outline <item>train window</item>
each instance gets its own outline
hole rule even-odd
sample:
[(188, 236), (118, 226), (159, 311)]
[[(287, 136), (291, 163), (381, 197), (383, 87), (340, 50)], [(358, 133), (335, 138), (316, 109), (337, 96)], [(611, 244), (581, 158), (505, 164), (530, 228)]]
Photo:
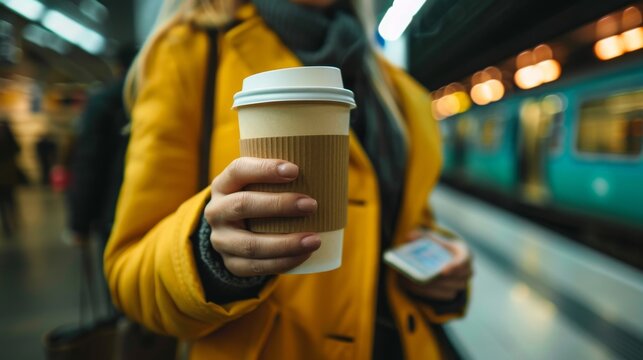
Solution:
[(474, 135), (477, 131), (477, 119), (471, 116), (463, 116), (456, 122), (456, 131), (455, 136), (462, 139), (466, 139), (467, 142), (473, 143), (475, 135)]
[(549, 133), (547, 137), (549, 141), (549, 152), (553, 154), (553, 153), (557, 153), (561, 150), (562, 146), (563, 135), (564, 129), (563, 122), (562, 113), (558, 113), (552, 116), (549, 128)]
[(579, 126), (578, 127), (577, 148), (580, 152), (599, 154), (610, 154), (628, 156), (637, 156), (641, 153), (643, 138), (643, 89), (622, 93), (603, 98), (586, 101), (581, 105)]
[(503, 124), (503, 119), (499, 116), (491, 116), (484, 118), (480, 126), (479, 133), (479, 146), (483, 149), (487, 150), (491, 150), (495, 149), (498, 145), (502, 136)]
[(448, 124), (441, 120), (440, 125), (440, 129), (442, 140), (444, 143), (448, 143), (452, 141), (453, 135), (452, 126), (448, 126), (451, 124)]
[(564, 104), (564, 99), (558, 95), (552, 94), (544, 97), (540, 104), (543, 127), (542, 131), (545, 133), (540, 136), (548, 143), (549, 153), (554, 154), (561, 152), (564, 132), (563, 116)]

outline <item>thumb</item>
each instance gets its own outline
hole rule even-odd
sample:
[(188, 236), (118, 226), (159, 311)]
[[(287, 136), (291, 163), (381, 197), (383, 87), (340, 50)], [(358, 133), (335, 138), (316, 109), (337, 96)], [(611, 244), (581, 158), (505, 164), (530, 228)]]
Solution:
[(431, 234), (430, 233), (430, 238), (437, 243), (442, 246), (449, 251), (452, 255), (452, 259), (442, 269), (441, 274), (448, 275), (459, 267), (463, 265), (466, 260), (468, 256), (466, 247), (462, 246), (461, 242), (455, 241), (447, 241), (440, 238)]

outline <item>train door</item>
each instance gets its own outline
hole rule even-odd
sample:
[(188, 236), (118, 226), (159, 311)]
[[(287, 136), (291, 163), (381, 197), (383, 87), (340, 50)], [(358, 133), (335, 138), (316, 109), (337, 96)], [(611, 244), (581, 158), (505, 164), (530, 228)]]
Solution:
[(549, 95), (541, 99), (527, 99), (520, 106), (519, 154), (518, 158), (519, 164), (518, 168), (521, 190), (528, 201), (535, 202), (545, 202), (549, 196), (547, 184), (546, 163), (548, 156), (552, 149), (559, 148), (560, 134), (562, 127), (562, 110), (563, 106), (561, 98), (556, 95)]
[(454, 131), (454, 141), (453, 145), (454, 155), (455, 170), (459, 173), (463, 171), (464, 164), (465, 160), (466, 147), (466, 143), (469, 136), (472, 121), (470, 117), (465, 115), (461, 117), (459, 121), (455, 124)]
[(464, 142), (463, 134), (459, 130), (462, 122), (457, 117), (452, 117), (439, 122), (442, 137), (443, 153), (443, 165), (442, 169), (443, 175), (447, 177), (452, 176), (456, 176), (462, 167)]

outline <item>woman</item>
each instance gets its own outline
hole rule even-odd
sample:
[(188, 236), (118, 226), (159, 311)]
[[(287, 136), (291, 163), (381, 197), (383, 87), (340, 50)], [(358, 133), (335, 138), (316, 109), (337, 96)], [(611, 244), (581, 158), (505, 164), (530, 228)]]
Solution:
[[(468, 251), (464, 244), (445, 244), (455, 258), (436, 280), (425, 286), (412, 285), (381, 265), (381, 250), (420, 235), (419, 229), (433, 226), (425, 200), (438, 175), (440, 165), (438, 127), (428, 114), (429, 95), (406, 74), (376, 59), (350, 7), (331, 0), (256, 0), (249, 3), (209, 0), (193, 0), (165, 7), (174, 16), (151, 38), (134, 69), (135, 91), (131, 140), (116, 222), (105, 257), (105, 269), (115, 302), (125, 313), (154, 330), (193, 340), (192, 359), (298, 359), (441, 358), (439, 324), (463, 314), (471, 269)], [(314, 233), (262, 235), (246, 231), (243, 219), (274, 216), (306, 216), (316, 210), (316, 201), (303, 194), (256, 194), (241, 190), (250, 183), (287, 182), (297, 178), (297, 165), (274, 159), (239, 158), (237, 117), (231, 109), (233, 94), (241, 89), (242, 79), (256, 72), (303, 65), (332, 65), (341, 67), (346, 86), (355, 92), (358, 109), (351, 114), (348, 224), (345, 232), (343, 266), (335, 271), (310, 275), (278, 275), (302, 263), (321, 243)], [(211, 186), (196, 195), (201, 114), (208, 44), (205, 27), (215, 25), (222, 29), (219, 39), (214, 125), (211, 150)]]

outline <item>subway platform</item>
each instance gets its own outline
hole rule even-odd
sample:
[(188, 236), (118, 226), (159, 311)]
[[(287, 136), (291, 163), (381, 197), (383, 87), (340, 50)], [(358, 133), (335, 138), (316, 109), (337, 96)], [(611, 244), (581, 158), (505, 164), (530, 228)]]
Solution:
[(447, 330), (464, 359), (643, 359), (643, 273), (529, 221), (444, 186), (439, 186), (432, 195), (431, 202), (439, 222), (455, 230), (467, 240), (473, 251), (475, 273), (472, 286), (472, 298), (466, 319), (449, 323)]

